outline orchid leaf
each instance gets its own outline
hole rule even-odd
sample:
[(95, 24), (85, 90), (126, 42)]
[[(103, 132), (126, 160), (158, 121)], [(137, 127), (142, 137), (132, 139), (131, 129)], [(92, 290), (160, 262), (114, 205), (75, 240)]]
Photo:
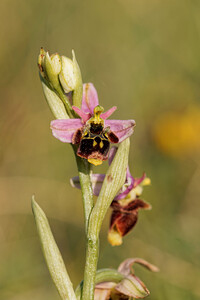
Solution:
[(50, 274), (55, 285), (60, 295), (61, 299), (66, 300), (76, 300), (76, 297), (73, 288), (72, 284), (69, 277), (63, 260), (60, 252), (55, 241), (45, 214), (36, 202), (33, 196), (32, 201), (32, 208), (39, 236), (42, 247), (43, 252)]

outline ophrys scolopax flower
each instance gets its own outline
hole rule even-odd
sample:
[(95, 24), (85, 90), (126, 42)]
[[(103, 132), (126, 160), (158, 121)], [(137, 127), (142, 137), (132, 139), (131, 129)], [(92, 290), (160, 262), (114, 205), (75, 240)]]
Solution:
[(115, 105), (105, 113), (102, 106), (99, 105), (98, 96), (93, 84), (89, 83), (83, 85), (83, 96), (81, 109), (72, 105), (73, 109), (80, 118), (74, 119), (62, 119), (51, 121), (51, 127), (53, 135), (62, 142), (75, 144), (79, 145), (77, 152), (77, 155), (86, 159), (91, 163), (95, 165), (100, 165), (105, 159), (107, 161), (110, 143), (119, 143), (126, 139), (133, 133), (133, 129), (135, 125), (135, 120), (106, 120), (116, 109)]

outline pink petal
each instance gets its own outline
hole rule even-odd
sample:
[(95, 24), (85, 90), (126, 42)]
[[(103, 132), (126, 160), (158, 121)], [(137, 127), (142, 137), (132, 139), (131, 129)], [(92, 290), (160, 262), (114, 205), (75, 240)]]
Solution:
[(119, 138), (119, 142), (121, 142), (127, 138), (133, 133), (134, 129), (133, 129), (135, 125), (135, 121), (133, 120), (105, 120), (105, 127), (110, 127), (110, 130)]
[(57, 120), (53, 120), (50, 125), (50, 127), (52, 130), (52, 132), (53, 136), (61, 141), (66, 143), (70, 143), (72, 142), (72, 138), (77, 129), (82, 128), (83, 126), (81, 119), (59, 119)]
[(95, 285), (94, 300), (105, 300), (110, 299), (111, 290), (116, 286), (116, 283), (112, 282), (103, 282)]
[(129, 274), (134, 274), (132, 267), (134, 263), (137, 263), (145, 267), (151, 271), (154, 272), (158, 272), (159, 270), (156, 266), (149, 263), (145, 260), (140, 258), (128, 258), (119, 265), (118, 270), (120, 273), (126, 276), (131, 275)]
[(134, 178), (134, 188), (141, 183), (142, 183), (142, 182), (146, 177), (146, 173), (143, 173), (142, 177), (138, 178)]
[[(103, 182), (105, 177), (105, 174), (93, 174), (91, 175), (91, 179), (93, 194), (96, 196), (98, 196), (100, 192), (102, 185)], [(70, 179), (71, 186), (76, 188), (81, 189), (80, 180), (79, 181), (79, 176), (76, 176)]]
[(116, 106), (115, 106), (111, 108), (106, 112), (101, 114), (101, 118), (105, 120), (106, 119), (111, 115), (112, 115), (117, 108)]
[(114, 158), (118, 148), (114, 146), (110, 149), (109, 154), (108, 160), (109, 166), (112, 162), (112, 161)]
[(93, 193), (94, 195), (98, 196), (100, 192), (102, 185), (103, 182), (105, 177), (105, 174), (93, 174), (92, 173), (91, 178)]
[(111, 289), (101, 289), (95, 288), (94, 295), (94, 300), (105, 300), (110, 299)]
[(87, 83), (83, 85), (83, 92), (82, 105), (81, 110), (85, 113), (91, 113), (89, 114), (93, 115), (94, 109), (98, 104), (99, 106), (98, 96), (97, 92), (93, 84), (91, 83)]
[(81, 189), (80, 181), (79, 176), (75, 176), (75, 177), (70, 178), (70, 182), (71, 186), (76, 188)]
[(92, 115), (89, 113), (84, 113), (82, 110), (75, 106), (72, 106), (72, 108), (81, 118), (83, 122), (84, 123), (85, 123), (90, 119)]

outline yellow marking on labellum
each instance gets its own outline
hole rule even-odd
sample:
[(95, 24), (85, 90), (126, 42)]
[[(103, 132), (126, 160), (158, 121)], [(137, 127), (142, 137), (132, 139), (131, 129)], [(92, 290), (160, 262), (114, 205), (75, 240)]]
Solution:
[(94, 147), (98, 144), (97, 143), (94, 139), (93, 143), (93, 147)]
[(88, 133), (86, 130), (84, 133), (84, 135), (85, 137)]
[(99, 145), (101, 149), (102, 148), (103, 148), (104, 145), (102, 140)]
[(101, 106), (99, 105), (94, 108), (94, 113), (93, 117), (90, 118), (88, 122), (90, 123), (93, 122), (95, 124), (102, 124), (104, 127), (104, 121), (100, 116), (101, 114), (104, 110), (105, 109)]
[(88, 162), (95, 165), (96, 166), (101, 165), (103, 161), (99, 159), (90, 158), (92, 159), (88, 159)]

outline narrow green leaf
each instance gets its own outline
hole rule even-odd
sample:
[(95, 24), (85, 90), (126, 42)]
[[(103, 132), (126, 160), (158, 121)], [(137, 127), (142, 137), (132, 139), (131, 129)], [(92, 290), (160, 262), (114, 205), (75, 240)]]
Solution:
[(65, 267), (62, 257), (58, 248), (55, 241), (45, 214), (36, 202), (33, 196), (32, 201), (32, 208), (35, 219), (40, 240), (42, 247), (43, 252), (50, 274), (55, 285), (60, 295), (61, 299), (66, 300), (77, 300), (74, 292), (73, 287)]

